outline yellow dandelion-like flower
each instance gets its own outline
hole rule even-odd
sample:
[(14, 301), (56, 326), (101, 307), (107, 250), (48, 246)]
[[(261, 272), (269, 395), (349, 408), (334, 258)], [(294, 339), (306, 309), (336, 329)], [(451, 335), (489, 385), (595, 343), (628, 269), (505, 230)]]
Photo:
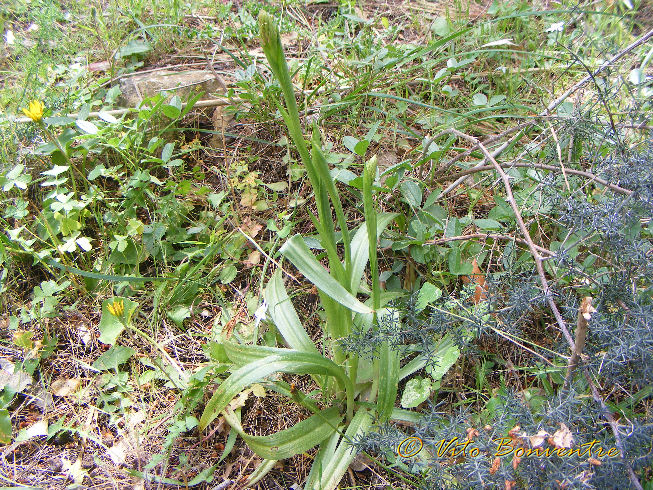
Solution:
[(29, 103), (29, 107), (22, 109), (23, 113), (33, 121), (38, 123), (42, 119), (45, 107), (43, 103), (37, 100), (34, 100)]
[(107, 305), (107, 308), (112, 315), (118, 317), (122, 316), (124, 312), (124, 304), (123, 300), (116, 300), (111, 304)]

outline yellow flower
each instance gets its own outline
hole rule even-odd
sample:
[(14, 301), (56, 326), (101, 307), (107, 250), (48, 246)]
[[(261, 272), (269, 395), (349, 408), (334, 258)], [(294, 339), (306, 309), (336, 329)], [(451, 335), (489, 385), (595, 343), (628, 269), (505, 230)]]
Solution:
[(42, 119), (45, 107), (43, 103), (37, 100), (34, 100), (29, 103), (29, 108), (22, 108), (23, 113), (33, 121), (38, 123)]
[(118, 317), (122, 316), (124, 312), (124, 304), (123, 300), (116, 300), (111, 304), (107, 305), (107, 308), (112, 315)]

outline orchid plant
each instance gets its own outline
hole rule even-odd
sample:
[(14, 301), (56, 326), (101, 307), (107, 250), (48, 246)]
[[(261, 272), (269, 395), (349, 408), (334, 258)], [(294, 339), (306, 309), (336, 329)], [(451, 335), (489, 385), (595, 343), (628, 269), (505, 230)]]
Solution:
[[(326, 320), (323, 327), (324, 353), (319, 350), (302, 324), (285, 288), (280, 268), (273, 274), (264, 292), (270, 319), (288, 346), (283, 348), (238, 344), (224, 339), (225, 352), (233, 364), (230, 376), (220, 384), (205, 408), (198, 427), (203, 430), (221, 414), (256, 454), (265, 459), (256, 474), (250, 477), (249, 485), (270, 470), (276, 461), (294, 456), (320, 445), (304, 489), (335, 489), (355, 456), (349, 443), (365, 434), (374, 422), (402, 417), (402, 411), (394, 407), (400, 378), (400, 355), (397, 347), (384, 342), (374, 360), (362, 359), (358, 354), (344, 351), (338, 341), (349, 335), (354, 327), (362, 330), (376, 328), (378, 316), (395, 314), (386, 305), (390, 296), (380, 290), (377, 260), (377, 240), (395, 215), (390, 213), (376, 213), (373, 200), (373, 186), (377, 172), (376, 158), (372, 157), (365, 165), (363, 176), (363, 202), (365, 223), (356, 229), (349, 230), (338, 192), (322, 149), (319, 129), (314, 125), (310, 144), (305, 141), (290, 75), (281, 44), (277, 25), (269, 14), (261, 11), (259, 19), (261, 41), (272, 73), (281, 86), (286, 105), (277, 104), (313, 187), (318, 213), (312, 218), (330, 267), (324, 268), (299, 234), (289, 238), (280, 251), (317, 289)], [(230, 401), (250, 385), (262, 382), (275, 373), (310, 374), (321, 389), (306, 394), (282, 381), (270, 381), (270, 389), (290, 398), (314, 414), (290, 428), (267, 436), (248, 435), (241, 425), (239, 413), (230, 409)], [(371, 288), (362, 281), (368, 261), (370, 265)], [(341, 238), (344, 258), (338, 255), (337, 243)], [(358, 298), (363, 289), (369, 295), (365, 302)], [(319, 408), (318, 401), (329, 408)]]

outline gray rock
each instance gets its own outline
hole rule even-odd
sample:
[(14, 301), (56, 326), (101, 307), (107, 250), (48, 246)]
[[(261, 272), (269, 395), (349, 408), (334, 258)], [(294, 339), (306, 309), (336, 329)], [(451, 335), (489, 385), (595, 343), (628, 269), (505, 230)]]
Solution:
[(177, 95), (184, 101), (188, 98), (189, 94), (201, 91), (205, 94), (202, 98), (207, 99), (217, 95), (223, 95), (225, 91), (224, 81), (217, 80), (215, 75), (209, 71), (199, 70), (190, 70), (186, 71), (156, 71), (127, 77), (120, 80), (121, 96), (118, 102), (125, 107), (137, 107), (143, 99), (164, 91)]

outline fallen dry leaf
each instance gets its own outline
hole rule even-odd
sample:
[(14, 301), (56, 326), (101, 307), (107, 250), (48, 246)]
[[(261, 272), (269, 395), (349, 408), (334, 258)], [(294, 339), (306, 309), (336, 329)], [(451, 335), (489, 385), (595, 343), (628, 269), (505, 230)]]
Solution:
[(125, 464), (128, 452), (131, 452), (131, 448), (128, 442), (123, 438), (116, 443), (114, 443), (112, 447), (107, 450), (107, 453), (112, 460), (116, 465), (121, 465)]
[(88, 65), (88, 71), (93, 72), (97, 72), (106, 71), (110, 69), (111, 65), (109, 61), (98, 61), (100, 62), (95, 62)]
[(474, 258), (472, 262), (472, 275), (468, 276), (463, 276), (462, 280), (464, 284), (475, 283), (476, 285), (475, 291), (473, 299), (474, 304), (478, 304), (487, 298), (487, 287), (484, 275), (482, 273), (475, 258)]
[(570, 430), (564, 423), (560, 423), (560, 429), (556, 431), (552, 437), (548, 439), (548, 442), (556, 448), (558, 449), (563, 448), (568, 449), (572, 447), (573, 441), (573, 436)]
[(253, 394), (258, 398), (262, 398), (266, 396), (266, 392), (264, 387), (261, 385), (257, 383), (258, 384), (253, 384), (251, 387), (252, 394)]
[(254, 250), (249, 254), (247, 258), (243, 263), (246, 267), (250, 268), (258, 264), (259, 264), (261, 258), (261, 254), (258, 250)]
[(81, 324), (78, 328), (77, 334), (84, 345), (87, 345), (91, 343), (93, 339), (92, 333), (89, 327), (85, 325)]
[(470, 441), (472, 440), (480, 434), (478, 430), (474, 428), (471, 427), (466, 429), (467, 436), (467, 440)]
[(499, 457), (495, 457), (489, 471), (490, 474), (493, 475), (498, 471), (501, 465), (501, 461)]
[(70, 478), (72, 478), (76, 485), (82, 485), (84, 478), (88, 476), (87, 471), (82, 469), (82, 463), (80, 459), (77, 459), (74, 464), (64, 457), (62, 457), (62, 467), (65, 473), (67, 473)]
[(514, 457), (513, 455), (512, 466), (515, 471), (521, 461), (521, 458), (515, 455)]
[(532, 436), (528, 436), (532, 447), (535, 448), (540, 447), (546, 439), (550, 434), (543, 430), (539, 430), (538, 433)]
[(250, 217), (246, 217), (243, 221), (241, 225), (241, 229), (251, 238), (256, 238), (256, 237), (264, 226), (254, 221)]
[(47, 420), (40, 420), (32, 425), (20, 431), (14, 441), (19, 442), (25, 441), (31, 439), (35, 437), (44, 436), (48, 436), (48, 424)]
[(80, 384), (81, 380), (77, 378), (71, 379), (64, 378), (60, 378), (51, 383), (51, 393), (56, 396), (60, 397), (64, 397), (69, 395), (76, 391)]

